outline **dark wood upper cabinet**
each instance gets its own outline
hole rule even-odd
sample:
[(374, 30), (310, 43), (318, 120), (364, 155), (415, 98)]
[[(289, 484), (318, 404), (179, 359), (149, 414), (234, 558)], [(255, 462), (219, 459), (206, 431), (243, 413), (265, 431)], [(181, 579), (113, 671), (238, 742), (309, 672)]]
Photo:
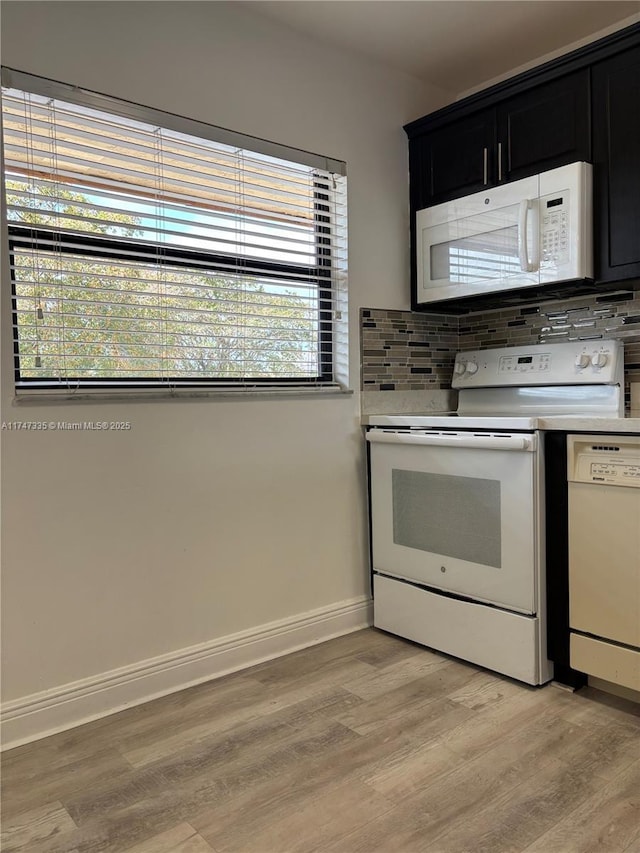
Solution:
[(591, 151), (589, 115), (590, 97), (588, 68), (534, 88), (458, 119), (453, 118), (444, 124), (410, 139), (410, 161), (413, 209), (418, 209), (469, 194), (509, 181), (525, 177), (579, 160), (589, 160)]
[(593, 66), (593, 117), (595, 252), (596, 280), (604, 282), (640, 278), (640, 46), (638, 46)]
[(418, 141), (414, 147), (423, 172), (423, 206), (477, 192), (495, 181), (495, 161), (493, 154), (495, 147), (495, 110), (486, 110), (456, 121)]
[[(415, 296), (417, 276), (415, 214), (424, 208), (579, 161), (593, 163), (594, 280), (568, 284), (567, 293), (594, 292), (615, 289), (618, 282), (630, 282), (632, 287), (640, 289), (640, 24), (635, 24), (413, 121), (404, 127), (409, 139), (412, 307), (417, 310), (453, 310), (459, 312), (495, 306), (495, 296), (454, 300), (456, 304), (438, 303), (419, 304)], [(555, 283), (552, 288), (529, 289), (521, 295), (514, 291), (509, 297), (522, 302), (563, 290)]]
[(578, 72), (564, 76), (555, 81), (541, 85), (499, 104), (497, 109), (498, 171), (498, 182), (515, 180), (577, 161), (591, 161), (590, 128), (590, 84), (588, 68)]

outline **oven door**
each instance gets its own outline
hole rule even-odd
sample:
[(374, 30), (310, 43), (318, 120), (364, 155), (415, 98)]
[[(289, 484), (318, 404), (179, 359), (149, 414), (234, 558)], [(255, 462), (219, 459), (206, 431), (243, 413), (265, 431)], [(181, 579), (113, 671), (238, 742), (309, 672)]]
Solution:
[(536, 569), (538, 562), (537, 522), (538, 518), (537, 437), (535, 433), (484, 433), (420, 430), (371, 429), (366, 435), (370, 445), (373, 571), (446, 592), (528, 614), (536, 613)]

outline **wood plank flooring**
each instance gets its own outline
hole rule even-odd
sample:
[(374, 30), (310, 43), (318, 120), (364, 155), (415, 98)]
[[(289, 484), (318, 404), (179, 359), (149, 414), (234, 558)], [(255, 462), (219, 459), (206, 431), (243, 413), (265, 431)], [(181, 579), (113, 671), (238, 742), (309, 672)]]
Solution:
[(369, 628), (4, 753), (2, 764), (2, 853), (353, 853), (640, 853), (640, 706), (589, 688), (574, 694), (552, 687), (530, 688)]

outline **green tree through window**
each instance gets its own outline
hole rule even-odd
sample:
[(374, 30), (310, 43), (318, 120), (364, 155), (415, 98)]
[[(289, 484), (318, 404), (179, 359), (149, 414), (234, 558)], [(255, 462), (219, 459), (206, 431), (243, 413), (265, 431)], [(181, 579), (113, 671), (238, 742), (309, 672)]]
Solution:
[[(14, 247), (14, 281), (21, 377), (45, 378), (53, 373), (87, 378), (179, 376), (233, 378), (244, 373), (248, 361), (255, 376), (290, 375), (305, 358), (309, 324), (315, 322), (304, 300), (285, 290), (269, 296), (261, 283), (246, 278), (239, 289), (237, 277), (183, 270), (167, 264), (111, 262), (86, 255), (56, 252), (55, 241), (50, 251)], [(139, 217), (116, 213), (118, 226), (114, 225), (114, 214), (87, 207), (87, 196), (70, 190), (53, 190), (7, 181), (8, 204), (18, 208), (17, 189), (31, 199), (31, 209), (13, 215), (11, 220), (24, 226), (69, 228), (74, 216), (82, 216), (89, 232), (105, 236), (134, 237), (141, 233)], [(247, 300), (247, 293), (256, 297), (256, 310), (238, 326), (238, 303)], [(273, 348), (274, 335), (280, 346)]]

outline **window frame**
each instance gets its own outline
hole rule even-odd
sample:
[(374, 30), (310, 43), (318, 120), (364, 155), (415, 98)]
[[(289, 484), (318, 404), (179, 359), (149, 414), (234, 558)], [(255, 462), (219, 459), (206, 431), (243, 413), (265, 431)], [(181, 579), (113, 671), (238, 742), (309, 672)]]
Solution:
[[(336, 362), (334, 318), (341, 315), (334, 303), (337, 297), (333, 247), (337, 221), (332, 217), (327, 174), (312, 173), (313, 201), (313, 244), (316, 263), (311, 266), (173, 246), (167, 247), (133, 238), (98, 235), (7, 221), (9, 257), (11, 268), (11, 302), (14, 373), (17, 393), (99, 391), (106, 393), (132, 390), (155, 391), (189, 389), (246, 391), (263, 389), (345, 390), (336, 376)], [(304, 276), (309, 285), (318, 287), (318, 305), (316, 313), (318, 374), (311, 376), (265, 376), (219, 377), (214, 375), (186, 377), (106, 377), (92, 382), (90, 377), (22, 377), (20, 367), (20, 354), (15, 257), (20, 248), (27, 251), (48, 248), (59, 234), (60, 242), (49, 250), (77, 258), (88, 257), (137, 263), (151, 262), (155, 265), (228, 274), (241, 273), (244, 268), (253, 276), (263, 279), (274, 278), (286, 282), (288, 275)], [(148, 122), (197, 137), (242, 147), (246, 150), (289, 160), (303, 166), (333, 167), (336, 173), (345, 176), (346, 168), (343, 162), (280, 145), (179, 116), (2, 67), (2, 86), (67, 101), (139, 121)], [(6, 203), (6, 187), (2, 203)]]

